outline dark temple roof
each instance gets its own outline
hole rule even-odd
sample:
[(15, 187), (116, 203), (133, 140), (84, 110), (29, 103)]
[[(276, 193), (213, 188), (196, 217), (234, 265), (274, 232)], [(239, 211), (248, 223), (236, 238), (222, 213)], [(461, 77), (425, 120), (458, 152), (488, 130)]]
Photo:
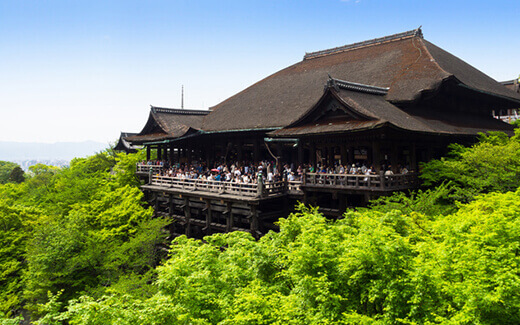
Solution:
[(203, 118), (210, 112), (206, 110), (176, 109), (157, 107), (151, 106), (149, 118), (143, 130), (139, 134), (126, 138), (133, 143), (141, 143), (153, 141), (178, 138), (200, 130), (202, 126)]
[[(276, 137), (297, 137), (313, 135), (343, 133), (347, 131), (360, 131), (387, 126), (413, 132), (453, 135), (476, 135), (480, 132), (493, 131), (502, 131), (512, 135), (514, 127), (495, 119), (491, 115), (475, 114), (459, 114), (453, 111), (437, 112), (432, 115), (418, 115), (404, 111), (386, 100), (383, 95), (367, 91), (372, 86), (362, 85), (357, 89), (350, 89), (329, 81), (322, 97), (314, 107), (298, 121), (284, 128), (272, 132), (268, 135)], [(308, 118), (319, 111), (323, 111), (332, 99), (343, 105), (346, 112), (342, 118), (329, 118), (325, 115), (319, 119)]]
[(271, 75), (215, 106), (205, 120), (202, 128), (206, 132), (213, 132), (230, 130), (271, 129), (282, 128), (295, 122), (313, 108), (323, 94), (323, 86), (327, 82), (329, 74), (341, 80), (347, 80), (351, 83), (369, 85), (379, 88), (389, 88), (383, 100), (393, 103), (405, 103), (418, 100), (423, 92), (437, 90), (447, 80), (456, 80), (468, 88), (490, 95), (504, 98), (507, 102), (520, 103), (520, 95), (510, 91), (488, 76), (456, 57), (423, 39), (419, 29), (407, 32), (323, 51), (308, 53), (303, 60)]
[(520, 78), (517, 78), (519, 79), (515, 79), (506, 81), (501, 81), (500, 83), (507, 88), (515, 92), (520, 93)]
[(136, 150), (140, 148), (139, 147), (133, 145), (125, 139), (128, 137), (137, 135), (137, 133), (123, 132), (121, 132), (120, 137), (114, 149), (115, 150), (123, 151), (127, 152), (131, 152)]

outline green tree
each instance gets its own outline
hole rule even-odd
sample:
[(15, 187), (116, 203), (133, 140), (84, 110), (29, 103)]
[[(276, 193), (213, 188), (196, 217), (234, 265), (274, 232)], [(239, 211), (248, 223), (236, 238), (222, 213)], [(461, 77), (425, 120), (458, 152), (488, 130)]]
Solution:
[(505, 134), (498, 132), (492, 132), (480, 135), (478, 143), (470, 147), (466, 147), (456, 144), (450, 145), (450, 151), (447, 157), (427, 163), (422, 166), (422, 177), (425, 186), (436, 186), (449, 181), (454, 190), (450, 196), (452, 200), (467, 202), (480, 193), (515, 191), (520, 185), (520, 129), (516, 129), (517, 134), (510, 138)]
[(256, 242), (249, 234), (238, 232), (208, 236), (203, 241), (179, 237), (172, 242), (171, 258), (158, 268), (157, 293), (145, 300), (128, 294), (115, 293), (99, 298), (85, 296), (70, 302), (65, 312), (57, 315), (73, 324), (127, 324), (129, 320), (145, 319), (146, 323), (197, 324), (518, 324), (520, 320), (520, 277), (518, 273), (520, 241), (519, 232), (520, 192), (488, 194), (480, 197), (451, 214), (426, 217), (415, 211), (404, 214), (398, 210), (384, 212), (368, 210), (347, 212), (344, 219), (330, 222), (314, 209), (300, 207), (300, 212), (280, 221), (280, 233), (271, 232)]
[(9, 182), (9, 177), (13, 169), (18, 166), (18, 167), (20, 166), (15, 163), (4, 161), (0, 161), (0, 184), (4, 184), (8, 182)]
[(15, 166), (17, 167), (14, 167), (9, 175), (9, 181), (15, 183), (20, 183), (24, 181), (25, 179), (24, 172), (21, 168), (20, 166)]
[(22, 296), (23, 286), (22, 274), (26, 267), (25, 255), (27, 243), (30, 238), (34, 222), (40, 217), (41, 211), (32, 207), (25, 207), (16, 202), (15, 197), (21, 193), (19, 185), (10, 184), (6, 185), (0, 185), (0, 312), (9, 316), (19, 314), (23, 300)]

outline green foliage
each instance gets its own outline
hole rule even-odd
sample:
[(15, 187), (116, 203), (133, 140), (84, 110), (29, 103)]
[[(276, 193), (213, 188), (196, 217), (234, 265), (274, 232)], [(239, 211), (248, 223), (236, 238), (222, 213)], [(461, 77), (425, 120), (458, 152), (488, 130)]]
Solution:
[(14, 167), (9, 175), (9, 181), (15, 183), (20, 183), (24, 181), (25, 179), (24, 172), (21, 168), (20, 166), (15, 166), (17, 167)]
[(495, 193), (480, 197), (451, 214), (426, 217), (415, 211), (404, 214), (400, 210), (378, 211), (373, 210), (349, 211), (342, 220), (329, 221), (313, 209), (300, 206), (300, 212), (280, 221), (280, 233), (271, 232), (256, 242), (249, 234), (238, 232), (208, 236), (202, 241), (178, 236), (171, 245), (171, 258), (158, 268), (157, 293), (146, 299), (126, 294), (114, 294), (96, 299), (86, 296), (71, 302), (61, 317), (73, 324), (127, 324), (136, 323), (159, 324), (445, 324), (518, 324), (520, 320), (520, 276), (518, 272), (520, 241), (520, 192), (503, 194)]
[(118, 183), (124, 186), (124, 185), (139, 186), (140, 182), (136, 175), (136, 164), (141, 161), (146, 160), (146, 150), (141, 150), (134, 154), (130, 154), (122, 153), (117, 154), (116, 159), (117, 163), (114, 168), (115, 174), (115, 178)]
[(19, 325), (22, 323), (23, 319), (24, 318), (20, 316), (14, 317), (7, 317), (6, 315), (1, 312), (0, 313), (0, 325)]
[(107, 287), (117, 282), (120, 277), (127, 273), (145, 274), (154, 266), (158, 259), (156, 245), (162, 241), (161, 229), (165, 224), (163, 219), (151, 219), (152, 210), (143, 208), (140, 203), (142, 194), (138, 189), (125, 186), (111, 191), (101, 192), (89, 203), (77, 204), (66, 216), (41, 219), (36, 227), (27, 251), (28, 269), (26, 280), (26, 296), (29, 301), (42, 302), (46, 300), (48, 291), (53, 292), (64, 291), (60, 298), (65, 301), (77, 296), (77, 292), (99, 290), (99, 286)]
[[(165, 261), (160, 246), (164, 239), (161, 229), (168, 221), (152, 217), (152, 210), (144, 206), (135, 173), (135, 163), (143, 158), (143, 153), (119, 156), (104, 152), (88, 158), (74, 160), (69, 168), (59, 169), (42, 165), (33, 166), (29, 178), (22, 183), (0, 185), (0, 324), (17, 324), (23, 309), (30, 310), (37, 324), (405, 324), (520, 324), (520, 190), (516, 191), (520, 168), (518, 135), (510, 139), (501, 134), (481, 136), (480, 142), (469, 148), (452, 144), (449, 157), (424, 165), (424, 179), (432, 188), (407, 195), (401, 193), (374, 201), (370, 208), (347, 212), (342, 219), (330, 221), (315, 209), (300, 205), (297, 213), (279, 221), (280, 231), (269, 233), (257, 241), (248, 233), (238, 232), (208, 236), (201, 240), (178, 237), (171, 243), (169, 259)], [(469, 203), (453, 204), (454, 199)]]
[[(443, 215), (454, 212), (457, 208), (448, 199), (454, 191), (454, 187), (449, 183), (442, 183), (441, 185), (432, 189), (420, 190), (411, 193), (397, 192), (389, 196), (383, 196), (375, 200), (371, 201), (369, 209), (373, 211), (385, 212), (398, 211), (403, 214), (410, 214), (414, 212), (429, 216)], [(358, 210), (367, 210), (361, 208)]]
[[(25, 263), (24, 255), (25, 255), (27, 241), (29, 240), (34, 221), (39, 217), (41, 212), (34, 208), (30, 207), (24, 207), (14, 203), (11, 198), (0, 196), (0, 312), (9, 315), (16, 314), (22, 301), (21, 292), (23, 287), (22, 278), (22, 274)], [(1, 186), (0, 193), (4, 191), (6, 186)]]
[(450, 146), (450, 152), (448, 156), (439, 160), (434, 160), (422, 166), (422, 178), (425, 186), (437, 186), (448, 180), (454, 189), (449, 199), (464, 202), (468, 202), (481, 193), (515, 191), (520, 185), (520, 130), (516, 129), (518, 134), (511, 138), (507, 137), (504, 133), (496, 132), (481, 135), (478, 142), (470, 148), (455, 144)]
[[(20, 184), (11, 184), (0, 185), (0, 313), (13, 319), (24, 310), (30, 310), (33, 316), (42, 316), (39, 322), (43, 324), (62, 323), (56, 318), (65, 302), (86, 293), (95, 297), (127, 291), (136, 297), (149, 297), (158, 291), (150, 284), (156, 275), (155, 267), (165, 254), (158, 247), (164, 240), (162, 229), (167, 222), (162, 219), (152, 219), (152, 209), (145, 206), (142, 192), (130, 182), (122, 182), (128, 175), (122, 176), (123, 168), (116, 169), (116, 158), (110, 152), (102, 152), (91, 157), (73, 160), (69, 168), (58, 168), (39, 164), (31, 167), (27, 180)], [(136, 158), (129, 156), (117, 160), (129, 161)]]
[(11, 173), (15, 167), (21, 167), (17, 164), (12, 162), (3, 161), (0, 161), (0, 184), (4, 184), (10, 182), (10, 177)]

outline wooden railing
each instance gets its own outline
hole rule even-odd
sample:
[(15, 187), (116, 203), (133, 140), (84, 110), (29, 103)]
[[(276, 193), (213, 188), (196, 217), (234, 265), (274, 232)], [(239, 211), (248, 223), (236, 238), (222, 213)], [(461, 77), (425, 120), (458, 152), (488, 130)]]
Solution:
[(241, 183), (196, 179), (190, 179), (177, 177), (163, 176), (159, 176), (162, 166), (158, 165), (137, 165), (137, 172), (150, 175), (149, 184), (163, 187), (180, 189), (188, 191), (198, 191), (222, 194), (228, 194), (251, 197), (261, 197), (282, 194), (287, 192), (295, 194), (303, 193), (302, 187), (321, 187), (331, 189), (344, 189), (378, 191), (391, 191), (415, 188), (418, 184), (418, 179), (416, 173), (385, 175), (381, 173), (376, 175), (329, 174), (323, 173), (305, 173), (301, 181), (289, 181), (267, 182), (261, 184), (253, 183)]
[(416, 173), (385, 175), (381, 173), (377, 175), (363, 175), (341, 174), (309, 173), (304, 174), (304, 180), (303, 185), (306, 186), (322, 187), (344, 189), (375, 190), (386, 190), (390, 191), (395, 190), (408, 189), (416, 187), (418, 182)]
[(197, 191), (221, 194), (228, 194), (240, 196), (255, 197), (260, 197), (274, 195), (284, 193), (285, 189), (285, 182), (272, 182), (259, 185), (255, 183), (239, 183), (209, 180), (195, 179), (190, 179), (166, 176), (152, 175), (149, 184), (163, 187), (179, 189), (189, 191)]
[(163, 168), (163, 166), (161, 165), (153, 165), (141, 164), (137, 164), (136, 172), (139, 174), (150, 174), (150, 170), (152, 173), (152, 174), (156, 174), (160, 173)]
[(298, 193), (302, 191), (301, 187), (302, 183), (302, 181), (289, 181), (288, 179), (287, 184), (287, 191), (293, 193)]

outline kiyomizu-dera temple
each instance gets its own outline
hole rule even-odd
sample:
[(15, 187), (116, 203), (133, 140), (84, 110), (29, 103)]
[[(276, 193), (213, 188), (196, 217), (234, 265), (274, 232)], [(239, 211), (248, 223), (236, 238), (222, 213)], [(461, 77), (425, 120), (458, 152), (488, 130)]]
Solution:
[(145, 145), (149, 160), (137, 166), (138, 171), (146, 181), (142, 187), (158, 214), (169, 215), (176, 219), (173, 231), (194, 236), (233, 230), (248, 230), (258, 237), (272, 227), (272, 222), (288, 213), (297, 200), (317, 206), (328, 216), (340, 216), (346, 207), (362, 205), (373, 197), (415, 187), (419, 163), (444, 155), (448, 143), (472, 143), (480, 132), (499, 131), (512, 134), (513, 126), (492, 117), (492, 112), (520, 107), (520, 94), (509, 89), (460, 59), (424, 39), (421, 29), (306, 54), (303, 60), (271, 75), (208, 110), (174, 109), (151, 107), (149, 118), (141, 132), (123, 139), (134, 146)]

